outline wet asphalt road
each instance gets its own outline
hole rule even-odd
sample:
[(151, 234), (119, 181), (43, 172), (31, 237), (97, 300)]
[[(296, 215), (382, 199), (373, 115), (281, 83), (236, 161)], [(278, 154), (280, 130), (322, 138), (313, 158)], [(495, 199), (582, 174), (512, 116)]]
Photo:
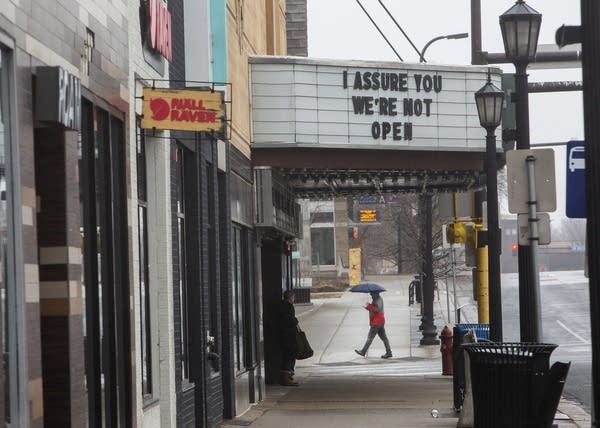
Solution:
[[(540, 288), (542, 312), (543, 343), (555, 343), (560, 346), (551, 355), (551, 363), (555, 361), (572, 362), (563, 393), (567, 398), (580, 402), (586, 410), (590, 413), (591, 399), (591, 360), (589, 304), (589, 296), (588, 283), (581, 270), (570, 272), (540, 272)], [(504, 341), (519, 341), (518, 274), (505, 274), (502, 278), (503, 326)]]

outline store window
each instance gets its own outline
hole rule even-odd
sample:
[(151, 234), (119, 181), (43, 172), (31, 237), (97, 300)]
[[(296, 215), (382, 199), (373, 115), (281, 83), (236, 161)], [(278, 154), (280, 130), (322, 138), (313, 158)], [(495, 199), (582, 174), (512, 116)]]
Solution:
[[(218, 305), (217, 289), (218, 285), (217, 280), (218, 257), (217, 250), (217, 236), (218, 220), (216, 214), (216, 198), (218, 194), (215, 190), (215, 170), (212, 164), (206, 163), (206, 170), (207, 177), (206, 184), (206, 192), (208, 199), (207, 207), (208, 211), (207, 234), (208, 238), (209, 276), (208, 290), (209, 296), (209, 335), (213, 338), (218, 338), (218, 313), (217, 309)], [(215, 340), (210, 340), (211, 351), (216, 351), (219, 347)]]
[(181, 319), (180, 360), (182, 380), (189, 380), (190, 374), (190, 349), (189, 344), (190, 324), (188, 302), (187, 267), (186, 264), (187, 252), (186, 241), (185, 180), (184, 157), (184, 149), (178, 146), (174, 152), (176, 180), (176, 198), (177, 246), (179, 265), (179, 285), (178, 289), (179, 311)]
[(81, 225), (84, 307), (84, 339), (86, 366), (85, 384), (87, 390), (89, 426), (119, 426), (119, 420), (129, 427), (131, 419), (131, 364), (118, 356), (131, 354), (129, 290), (126, 177), (123, 120), (83, 98), (82, 103), (82, 126), (79, 143), (79, 162), (81, 214)]
[(252, 231), (234, 224), (232, 231), (232, 263), (233, 273), (232, 278), (234, 353), (234, 359), (236, 370), (241, 371), (255, 366), (257, 361), (256, 336), (256, 299), (255, 294), (253, 246), (254, 244)]
[(142, 384), (142, 394), (144, 398), (150, 398), (153, 392), (152, 383), (152, 355), (151, 324), (150, 301), (150, 284), (148, 254), (148, 224), (147, 220), (148, 216), (146, 166), (146, 146), (145, 131), (139, 128), (139, 117), (138, 120), (138, 133), (136, 143), (137, 191), (138, 203), (138, 230), (139, 272), (138, 285), (139, 289), (140, 325), (139, 324), (141, 342), (140, 353), (140, 357)]
[(7, 179), (8, 166), (7, 162), (10, 145), (10, 122), (8, 88), (9, 72), (7, 51), (2, 50), (0, 45), (0, 347), (0, 353), (5, 363), (0, 368), (0, 410), (2, 424), (11, 422), (10, 413), (11, 408), (10, 401), (10, 386), (14, 381), (9, 374), (13, 366), (14, 358), (10, 358), (14, 352), (10, 353), (9, 332), (8, 300), (15, 293), (7, 288), (9, 271), (8, 248), (9, 224), (8, 220), (10, 197)]
[(256, 307), (255, 279), (254, 262), (254, 249), (256, 245), (252, 231), (246, 229), (246, 245), (247, 253), (245, 258), (246, 264), (245, 273), (247, 281), (246, 287), (247, 291), (247, 297), (245, 301), (245, 321), (246, 329), (245, 344), (246, 348), (245, 361), (246, 366), (250, 368), (256, 366), (257, 362), (257, 340), (258, 322)]
[(232, 277), (234, 352), (235, 362), (237, 370), (254, 367), (257, 363), (257, 322), (254, 259), (256, 242), (255, 236), (250, 228), (252, 224), (252, 211), (253, 191), (252, 184), (237, 174), (233, 172), (230, 176), (230, 210), (233, 223), (231, 239), (232, 239)]
[(242, 229), (238, 227), (234, 227), (232, 233), (232, 253), (233, 269), (232, 282), (233, 326), (234, 352), (234, 362), (236, 371), (240, 371), (244, 369), (244, 295), (243, 283), (244, 281), (242, 260), (243, 262), (243, 238)]
[(335, 252), (334, 231), (334, 227), (311, 227), (311, 243), (312, 265), (335, 265)]
[(324, 200), (322, 201), (311, 201), (309, 205), (310, 219), (311, 257), (312, 266), (335, 265), (335, 239), (334, 216), (334, 205), (332, 200)]

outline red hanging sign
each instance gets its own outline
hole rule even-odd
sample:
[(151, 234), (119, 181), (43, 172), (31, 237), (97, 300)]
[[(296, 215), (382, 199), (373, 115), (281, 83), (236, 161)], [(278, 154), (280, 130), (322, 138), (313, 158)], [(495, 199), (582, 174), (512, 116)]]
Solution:
[(151, 48), (158, 52), (170, 62), (172, 59), (172, 41), (171, 32), (172, 24), (171, 15), (167, 8), (166, 3), (161, 0), (147, 0), (148, 10), (148, 20), (149, 30), (148, 32), (149, 44)]

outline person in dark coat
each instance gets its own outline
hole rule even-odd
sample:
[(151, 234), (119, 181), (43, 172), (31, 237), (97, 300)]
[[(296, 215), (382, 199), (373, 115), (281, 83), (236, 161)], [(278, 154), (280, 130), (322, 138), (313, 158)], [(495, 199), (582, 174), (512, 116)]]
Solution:
[(278, 317), (279, 340), (281, 351), (280, 384), (286, 386), (298, 386), (298, 383), (293, 380), (296, 358), (296, 334), (298, 321), (295, 315), (295, 310), (294, 306), (295, 298), (295, 294), (293, 290), (288, 290), (283, 293), (283, 299), (280, 305)]

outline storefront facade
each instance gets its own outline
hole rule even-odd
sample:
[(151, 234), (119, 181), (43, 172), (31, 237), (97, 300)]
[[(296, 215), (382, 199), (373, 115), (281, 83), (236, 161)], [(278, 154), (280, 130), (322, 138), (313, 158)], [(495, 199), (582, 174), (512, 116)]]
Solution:
[[(5, 332), (0, 341), (6, 362), (0, 373), (0, 424), (15, 426), (132, 427), (191, 426), (212, 427), (239, 415), (264, 398), (263, 288), (260, 249), (264, 236), (257, 233), (253, 197), (255, 177), (250, 156), (251, 133), (248, 85), (248, 54), (286, 54), (286, 8), (284, 0), (256, 4), (242, 1), (143, 0), (110, 3), (98, 8), (93, 2), (57, 0), (47, 9), (10, 2), (0, 7), (0, 329)], [(161, 87), (207, 87), (221, 93), (226, 103), (224, 133), (143, 128), (143, 89)]]
[(102, 10), (78, 2), (75, 7), (59, 1), (50, 8), (29, 8), (11, 3), (3, 7), (0, 17), (0, 40), (2, 60), (3, 188), (3, 267), (6, 289), (1, 309), (8, 332), (2, 346), (9, 362), (5, 374), (7, 387), (0, 394), (6, 404), (3, 419), (13, 426), (99, 426), (103, 423), (115, 426), (130, 426), (135, 423), (132, 387), (130, 293), (126, 185), (127, 181), (125, 124), (129, 109), (128, 90), (128, 17), (124, 9), (109, 5)]

